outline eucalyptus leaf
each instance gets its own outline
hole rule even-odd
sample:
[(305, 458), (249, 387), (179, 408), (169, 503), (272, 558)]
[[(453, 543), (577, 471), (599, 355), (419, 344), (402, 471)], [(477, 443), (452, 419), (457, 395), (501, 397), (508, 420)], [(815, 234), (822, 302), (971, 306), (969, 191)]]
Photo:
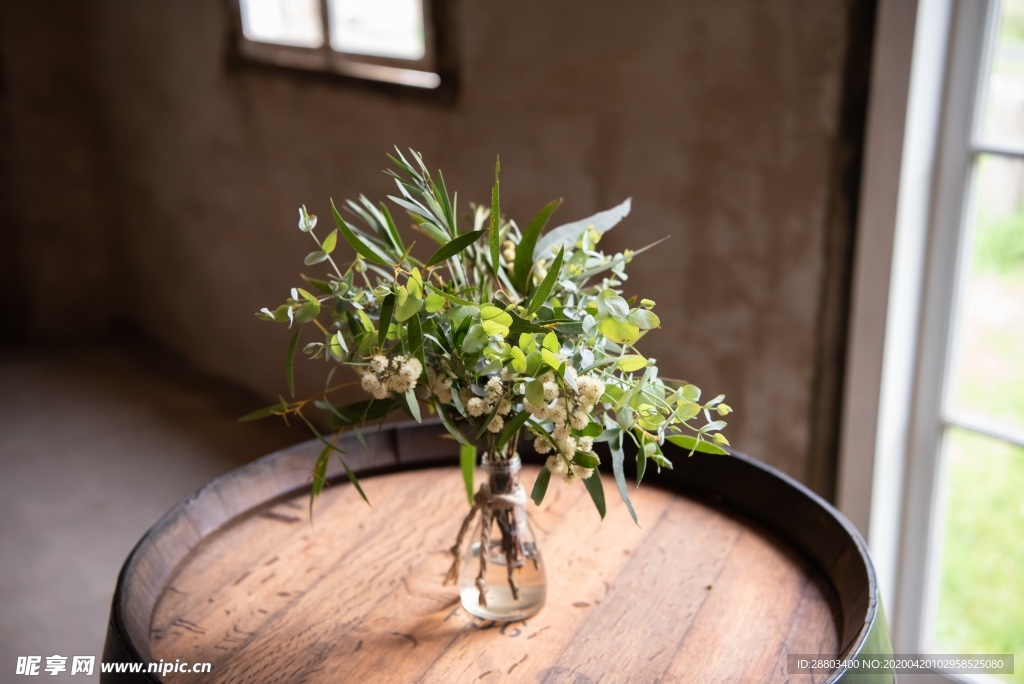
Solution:
[(534, 261), (549, 258), (559, 246), (573, 248), (576, 242), (585, 230), (592, 228), (599, 234), (603, 234), (615, 226), (630, 212), (631, 200), (627, 199), (623, 203), (588, 218), (570, 223), (553, 229), (539, 240), (534, 248), (533, 257)]
[(638, 519), (635, 511), (629, 499), (627, 485), (623, 466), (624, 458), (624, 453), (620, 437), (619, 441), (610, 445), (612, 460), (613, 473), (620, 496), (625, 504), (635, 524), (639, 527)]

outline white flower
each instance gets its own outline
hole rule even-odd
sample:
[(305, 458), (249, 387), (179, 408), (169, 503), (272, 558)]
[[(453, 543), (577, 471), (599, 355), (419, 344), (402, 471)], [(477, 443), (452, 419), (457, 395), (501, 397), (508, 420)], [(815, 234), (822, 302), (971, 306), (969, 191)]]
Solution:
[(386, 369), (388, 361), (386, 357), (382, 355), (375, 355), (370, 360), (369, 364), (370, 370), (376, 373), (381, 373)]
[(553, 474), (560, 474), (565, 475), (568, 471), (568, 465), (562, 457), (558, 455), (553, 455), (548, 457), (545, 464), (546, 468)]
[(485, 391), (489, 400), (492, 402), (496, 403), (502, 395), (504, 391), (503, 384), (499, 377), (496, 376), (489, 379), (485, 386)]
[(495, 415), (486, 427), (489, 432), (496, 433), (500, 432), (504, 425), (504, 419), (499, 415)]
[(545, 401), (551, 401), (558, 397), (559, 393), (558, 385), (553, 381), (543, 383), (543, 392)]
[(591, 452), (593, 448), (593, 437), (578, 437), (577, 448), (578, 450), (584, 452)]
[(578, 409), (572, 413), (569, 422), (574, 429), (584, 429), (589, 422), (589, 414), (585, 411), (581, 409)]
[(490, 408), (484, 400), (478, 397), (471, 397), (465, 404), (467, 412), (472, 416), (477, 417), (485, 414), (489, 412)]
[(534, 443), (534, 447), (538, 454), (543, 454), (550, 453), (554, 447), (551, 442), (546, 436), (538, 436)]
[(363, 389), (378, 399), (383, 399), (388, 398), (391, 394), (388, 388), (383, 385), (375, 373), (365, 373), (361, 379), (361, 385)]

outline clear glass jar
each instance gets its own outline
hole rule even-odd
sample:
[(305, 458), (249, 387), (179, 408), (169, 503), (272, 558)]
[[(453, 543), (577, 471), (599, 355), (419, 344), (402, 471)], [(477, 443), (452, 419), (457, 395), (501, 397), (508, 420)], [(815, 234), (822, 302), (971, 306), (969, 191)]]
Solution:
[(461, 602), (467, 611), (480, 618), (498, 621), (516, 621), (532, 616), (540, 610), (546, 600), (546, 579), (543, 561), (527, 517), (525, 492), (519, 482), (521, 463), (517, 455), (508, 459), (491, 461), (484, 457), (482, 465), (488, 477), (481, 489), (479, 516), (468, 553), (463, 560), (459, 583)]

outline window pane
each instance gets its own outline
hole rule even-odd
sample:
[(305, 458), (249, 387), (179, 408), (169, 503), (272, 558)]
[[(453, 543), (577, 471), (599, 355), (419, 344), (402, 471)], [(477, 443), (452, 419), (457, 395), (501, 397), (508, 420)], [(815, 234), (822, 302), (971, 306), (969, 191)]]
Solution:
[(330, 0), (331, 47), (336, 51), (407, 60), (420, 60), (425, 54), (423, 9), (421, 0)]
[(946, 653), (1017, 654), (1016, 676), (1003, 676), (1008, 681), (1024, 681), (1024, 669), (1020, 660), (1024, 645), (1024, 507), (1024, 450), (1000, 441), (958, 429), (950, 429), (947, 435), (945, 454), (948, 466), (946, 481), (946, 506), (939, 593), (932, 643)]
[(980, 160), (976, 186), (973, 243), (968, 276), (962, 290), (954, 338), (954, 349), (951, 384), (951, 403), (954, 414), (965, 414), (1017, 430), (1024, 429), (1024, 161), (987, 156)]
[(240, 4), (244, 34), (247, 39), (255, 41), (311, 48), (321, 47), (324, 42), (319, 0), (240, 0)]
[(1024, 0), (1003, 0), (1000, 15), (987, 86), (987, 99), (981, 120), (982, 136), (986, 142), (1020, 145), (1024, 144)]

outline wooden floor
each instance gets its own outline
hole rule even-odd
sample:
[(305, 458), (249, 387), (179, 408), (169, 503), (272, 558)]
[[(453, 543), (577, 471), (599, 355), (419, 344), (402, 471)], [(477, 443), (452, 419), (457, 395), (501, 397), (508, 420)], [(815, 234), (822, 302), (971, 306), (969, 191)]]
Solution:
[[(122, 341), (80, 349), (69, 340), (68, 346), (42, 351), (0, 350), (0, 640), (0, 680), (13, 681), (17, 656), (65, 655), (100, 655), (113, 591), (120, 566), (138, 539), (168, 508), (216, 476), (268, 452), (308, 437), (274, 422), (239, 424), (236, 417), (258, 406), (257, 398), (197, 373), (165, 354), (138, 351), (138, 343)], [(42, 673), (47, 682), (95, 682), (80, 675), (50, 676)]]

